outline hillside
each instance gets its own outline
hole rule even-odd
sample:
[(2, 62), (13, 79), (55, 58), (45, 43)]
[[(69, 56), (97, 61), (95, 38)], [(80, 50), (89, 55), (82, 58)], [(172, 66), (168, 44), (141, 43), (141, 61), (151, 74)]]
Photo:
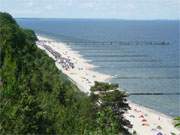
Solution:
[(120, 123), (116, 120), (111, 111), (106, 112), (102, 109), (98, 110), (95, 105), (91, 96), (89, 97), (79, 91), (77, 87), (69, 80), (67, 76), (57, 69), (53, 60), (43, 51), (37, 48), (35, 44), (37, 37), (33, 31), (21, 28), (9, 14), (5, 13), (0, 13), (0, 45), (1, 49), (0, 72), (0, 104), (1, 108), (0, 113), (0, 133), (3, 134), (75, 134), (115, 134), (126, 131)]

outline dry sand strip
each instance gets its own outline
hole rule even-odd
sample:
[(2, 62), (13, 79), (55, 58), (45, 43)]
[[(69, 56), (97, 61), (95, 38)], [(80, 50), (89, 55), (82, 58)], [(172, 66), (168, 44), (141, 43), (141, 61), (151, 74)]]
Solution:
[[(44, 44), (50, 47), (57, 52), (61, 54), (61, 56), (65, 58), (70, 59), (73, 64), (74, 62), (74, 68), (69, 69), (67, 70), (63, 68), (61, 64), (59, 64), (57, 60), (56, 62), (56, 66), (65, 74), (78, 86), (80, 90), (86, 93), (90, 93), (90, 87), (94, 85), (94, 81), (100, 81), (104, 82), (109, 80), (112, 76), (104, 74), (94, 71), (93, 72), (94, 65), (88, 63), (88, 60), (83, 59), (83, 57), (77, 52), (73, 50), (67, 45), (63, 43), (59, 42), (57, 42), (54, 40), (38, 35), (38, 39), (44, 43), (42, 44)], [(145, 107), (129, 102), (131, 109), (125, 115), (126, 118), (133, 124), (133, 128), (129, 130), (132, 132), (135, 131), (137, 135), (173, 135), (172, 132), (176, 135), (180, 135), (180, 130), (174, 127), (172, 118), (163, 114)], [(37, 46), (41, 49), (45, 50), (47, 54), (51, 57), (56, 60), (56, 59), (47, 49), (42, 46), (44, 45), (37, 44)]]
[[(50, 39), (44, 37), (38, 36), (38, 39), (42, 41), (46, 45), (50, 47), (57, 52), (59, 52), (60, 53), (62, 57), (70, 59), (73, 64), (74, 62), (74, 68), (69, 70), (65, 70), (62, 66), (62, 65), (57, 62), (59, 61), (56, 61), (56, 66), (64, 73), (69, 76), (72, 81), (76, 83), (76, 84), (80, 89), (81, 90), (86, 93), (87, 93), (91, 92), (89, 91), (90, 87), (94, 85), (94, 81), (105, 81), (111, 78), (111, 76), (103, 74), (93, 71), (93, 65), (89, 64), (87, 60), (83, 59), (81, 55), (74, 51), (63, 43), (57, 42)], [(54, 59), (56, 58), (48, 51), (48, 50), (43, 47), (43, 45), (38, 45), (38, 47), (46, 51), (47, 54)]]
[(131, 102), (129, 102), (129, 104), (131, 108), (125, 115), (126, 118), (133, 124), (133, 128), (131, 131), (135, 130), (136, 131), (138, 135), (172, 135), (177, 134), (175, 135), (180, 135), (180, 130), (174, 127), (173, 121), (171, 117), (163, 114), (163, 113), (158, 112), (149, 108), (138, 105)]

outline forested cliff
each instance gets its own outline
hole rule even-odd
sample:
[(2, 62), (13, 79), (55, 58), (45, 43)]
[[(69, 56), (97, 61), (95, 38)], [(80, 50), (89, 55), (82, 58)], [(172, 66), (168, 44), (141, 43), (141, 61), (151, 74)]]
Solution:
[(67, 135), (76, 134), (113, 134), (124, 133), (126, 131), (122, 124), (117, 120), (111, 110), (103, 109), (97, 107), (92, 96), (88, 96), (79, 91), (77, 87), (68, 79), (69, 78), (56, 68), (54, 60), (49, 57), (46, 53), (38, 48), (35, 44), (37, 37), (33, 31), (21, 28), (9, 14), (5, 13), (0, 13), (0, 85), (0, 134), (55, 134), (62, 135), (69, 134)]

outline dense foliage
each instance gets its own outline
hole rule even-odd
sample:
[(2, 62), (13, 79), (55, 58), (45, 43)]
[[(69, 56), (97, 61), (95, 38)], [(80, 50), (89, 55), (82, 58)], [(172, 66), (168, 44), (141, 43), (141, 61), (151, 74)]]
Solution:
[(111, 134), (123, 132), (121, 122), (116, 120), (116, 117), (113, 112), (112, 108), (108, 106), (103, 109), (99, 109), (96, 105), (95, 101), (91, 96), (89, 97), (80, 92), (76, 86), (60, 71), (56, 67), (53, 60), (49, 57), (41, 50), (36, 47), (35, 43), (37, 39), (35, 34), (33, 31), (20, 28), (14, 19), (8, 13), (0, 13), (0, 56), (1, 54), (0, 65), (0, 134), (60, 134), (64, 135), (75, 134)]
[[(130, 109), (129, 105), (128, 105), (126, 97), (127, 97), (127, 95), (126, 93), (119, 90), (117, 84), (112, 84), (100, 82), (95, 82), (95, 84), (92, 88), (91, 86), (91, 96), (90, 96), (96, 104), (94, 105), (100, 114), (100, 116), (104, 116), (100, 119), (104, 122), (99, 122), (104, 124), (102, 125), (105, 126), (105, 132), (107, 129), (107, 133), (110, 129), (111, 131), (111, 133), (117, 134), (120, 130), (122, 133), (122, 130), (124, 134), (128, 134), (127, 130), (127, 127), (131, 128), (132, 126), (129, 121), (124, 118), (123, 115), (128, 109)], [(99, 127), (101, 127), (100, 125)], [(104, 130), (103, 128), (102, 130)]]
[(175, 121), (175, 127), (176, 127), (180, 128), (180, 116), (179, 116), (174, 119)]

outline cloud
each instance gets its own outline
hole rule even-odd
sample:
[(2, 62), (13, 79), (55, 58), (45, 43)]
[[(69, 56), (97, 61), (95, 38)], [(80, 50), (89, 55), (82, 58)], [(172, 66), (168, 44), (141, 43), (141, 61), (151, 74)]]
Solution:
[(31, 0), (27, 2), (28, 7), (33, 7), (34, 4), (32, 0)]
[(53, 6), (52, 5), (49, 5), (45, 6), (45, 9), (50, 10), (54, 9), (53, 8)]
[[(0, 10), (3, 11), (7, 11), (18, 17), (24, 16), (31, 17), (62, 17), (62, 18), (66, 17), (81, 18), (85, 17), (102, 18), (100, 17), (106, 18), (110, 18), (133, 19), (178, 19), (180, 15), (179, 4), (180, 4), (179, 0), (0, 0)], [(46, 12), (48, 9), (48, 13)]]

